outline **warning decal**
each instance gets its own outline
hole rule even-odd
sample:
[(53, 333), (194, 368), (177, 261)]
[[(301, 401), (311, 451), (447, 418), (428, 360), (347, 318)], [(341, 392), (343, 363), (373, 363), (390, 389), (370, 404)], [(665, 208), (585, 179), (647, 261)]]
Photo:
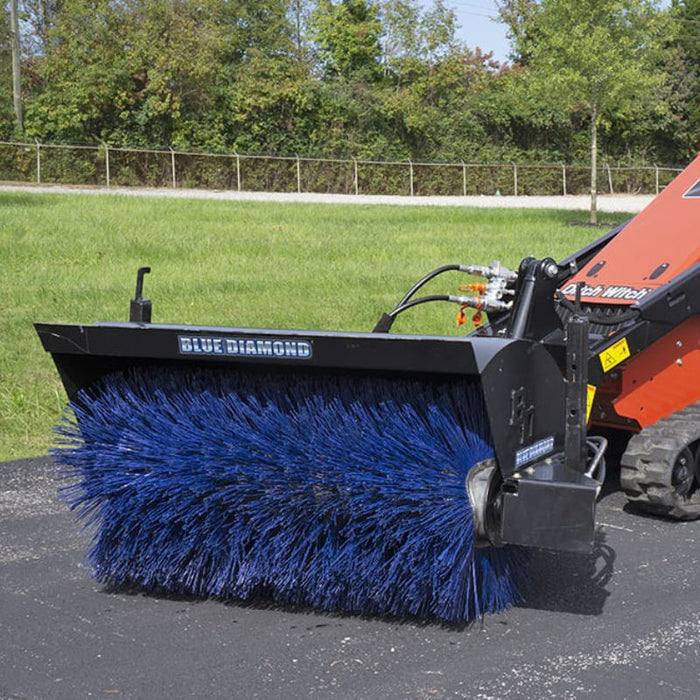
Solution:
[(603, 371), (607, 372), (625, 360), (631, 355), (626, 338), (625, 337), (599, 354), (600, 359)]
[(684, 194), (684, 198), (700, 198), (700, 179)]
[(595, 385), (588, 384), (587, 387), (586, 415), (586, 421), (588, 424), (593, 403), (597, 389)]

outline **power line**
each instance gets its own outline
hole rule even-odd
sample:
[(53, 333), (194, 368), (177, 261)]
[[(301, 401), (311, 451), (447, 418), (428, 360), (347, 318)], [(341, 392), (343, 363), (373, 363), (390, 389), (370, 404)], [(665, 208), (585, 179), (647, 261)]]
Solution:
[[(460, 14), (475, 16), (486, 17), (492, 19), (499, 19), (499, 16), (488, 10), (492, 9), (469, 2), (465, 2), (462, 0), (446, 0), (446, 4), (460, 8)], [(461, 10), (465, 7), (472, 8), (483, 11), (481, 12), (476, 12), (469, 10)]]

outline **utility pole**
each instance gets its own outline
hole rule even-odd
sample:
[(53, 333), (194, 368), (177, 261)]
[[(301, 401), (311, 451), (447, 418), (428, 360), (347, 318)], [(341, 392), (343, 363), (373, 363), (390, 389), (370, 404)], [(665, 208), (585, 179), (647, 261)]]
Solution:
[(11, 39), (12, 68), (13, 82), (13, 96), (16, 125), (19, 132), (23, 132), (23, 121), (21, 91), (20, 62), (20, 43), (18, 15), (18, 0), (10, 0), (10, 17), (11, 25), (10, 29)]

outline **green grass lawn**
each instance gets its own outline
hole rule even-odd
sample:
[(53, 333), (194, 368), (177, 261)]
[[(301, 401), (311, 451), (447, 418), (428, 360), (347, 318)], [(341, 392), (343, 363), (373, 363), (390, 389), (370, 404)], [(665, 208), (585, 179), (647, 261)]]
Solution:
[[(581, 212), (467, 209), (463, 208), (292, 204), (0, 192), (0, 262), (4, 290), (0, 302), (0, 460), (44, 454), (51, 443), (51, 431), (66, 400), (49, 356), (44, 353), (31, 325), (34, 321), (87, 323), (104, 320), (126, 320), (137, 267), (148, 264), (154, 270), (146, 279), (145, 295), (153, 300), (153, 322), (362, 331), (371, 330), (380, 313), (391, 308), (408, 286), (430, 269), (449, 262), (488, 263), (495, 258), (514, 268), (525, 255), (561, 259), (601, 234), (600, 230), (568, 226), (571, 221), (585, 218)], [(456, 307), (433, 303), (405, 313), (394, 325), (395, 332), (455, 335), (466, 331), (455, 326)], [(447, 274), (425, 289), (433, 293), (452, 293), (467, 277)], [(607, 215), (610, 221), (624, 221), (629, 215)]]

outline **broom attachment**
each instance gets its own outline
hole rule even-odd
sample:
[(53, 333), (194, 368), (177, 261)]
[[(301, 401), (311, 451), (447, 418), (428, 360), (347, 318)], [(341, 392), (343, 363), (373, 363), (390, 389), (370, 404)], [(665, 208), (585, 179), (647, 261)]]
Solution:
[[(186, 595), (265, 600), (338, 612), (419, 617), (461, 623), (514, 605), (525, 581), (525, 546), (589, 552), (593, 538), (595, 502), (602, 481), (604, 444), (592, 444), (585, 432), (586, 327), (577, 321), (566, 324), (568, 367), (561, 367), (537, 336), (552, 329), (565, 336), (553, 303), (556, 287), (570, 270), (550, 260), (524, 259), (517, 274), (494, 261), (489, 267), (450, 265), (432, 271), (412, 287), (390, 314), (383, 314), (373, 334), (164, 325), (150, 324), (150, 301), (142, 298), (144, 268), (140, 269), (129, 323), (34, 324), (45, 348), (52, 355), (71, 402), (58, 432), (61, 444), (53, 453), (67, 483), (61, 492), (94, 535), (89, 555), (96, 578), (108, 585)], [(489, 326), (466, 338), (386, 335), (397, 314), (433, 299), (489, 311)], [(487, 278), (469, 288), (475, 295), (413, 297), (420, 287), (449, 269)]]
[(481, 393), (475, 381), (426, 382), (362, 377), (243, 373), (215, 369), (180, 371), (150, 368), (114, 374), (78, 396), (58, 430), (63, 445), (53, 453), (68, 484), (61, 492), (94, 535), (89, 557), (96, 578), (103, 584), (175, 594), (265, 600), (338, 612), (422, 617), (461, 623), (508, 607), (519, 600), (525, 576), (525, 555), (519, 547), (476, 549), (472, 513), (464, 482), (473, 466), (494, 456)]

